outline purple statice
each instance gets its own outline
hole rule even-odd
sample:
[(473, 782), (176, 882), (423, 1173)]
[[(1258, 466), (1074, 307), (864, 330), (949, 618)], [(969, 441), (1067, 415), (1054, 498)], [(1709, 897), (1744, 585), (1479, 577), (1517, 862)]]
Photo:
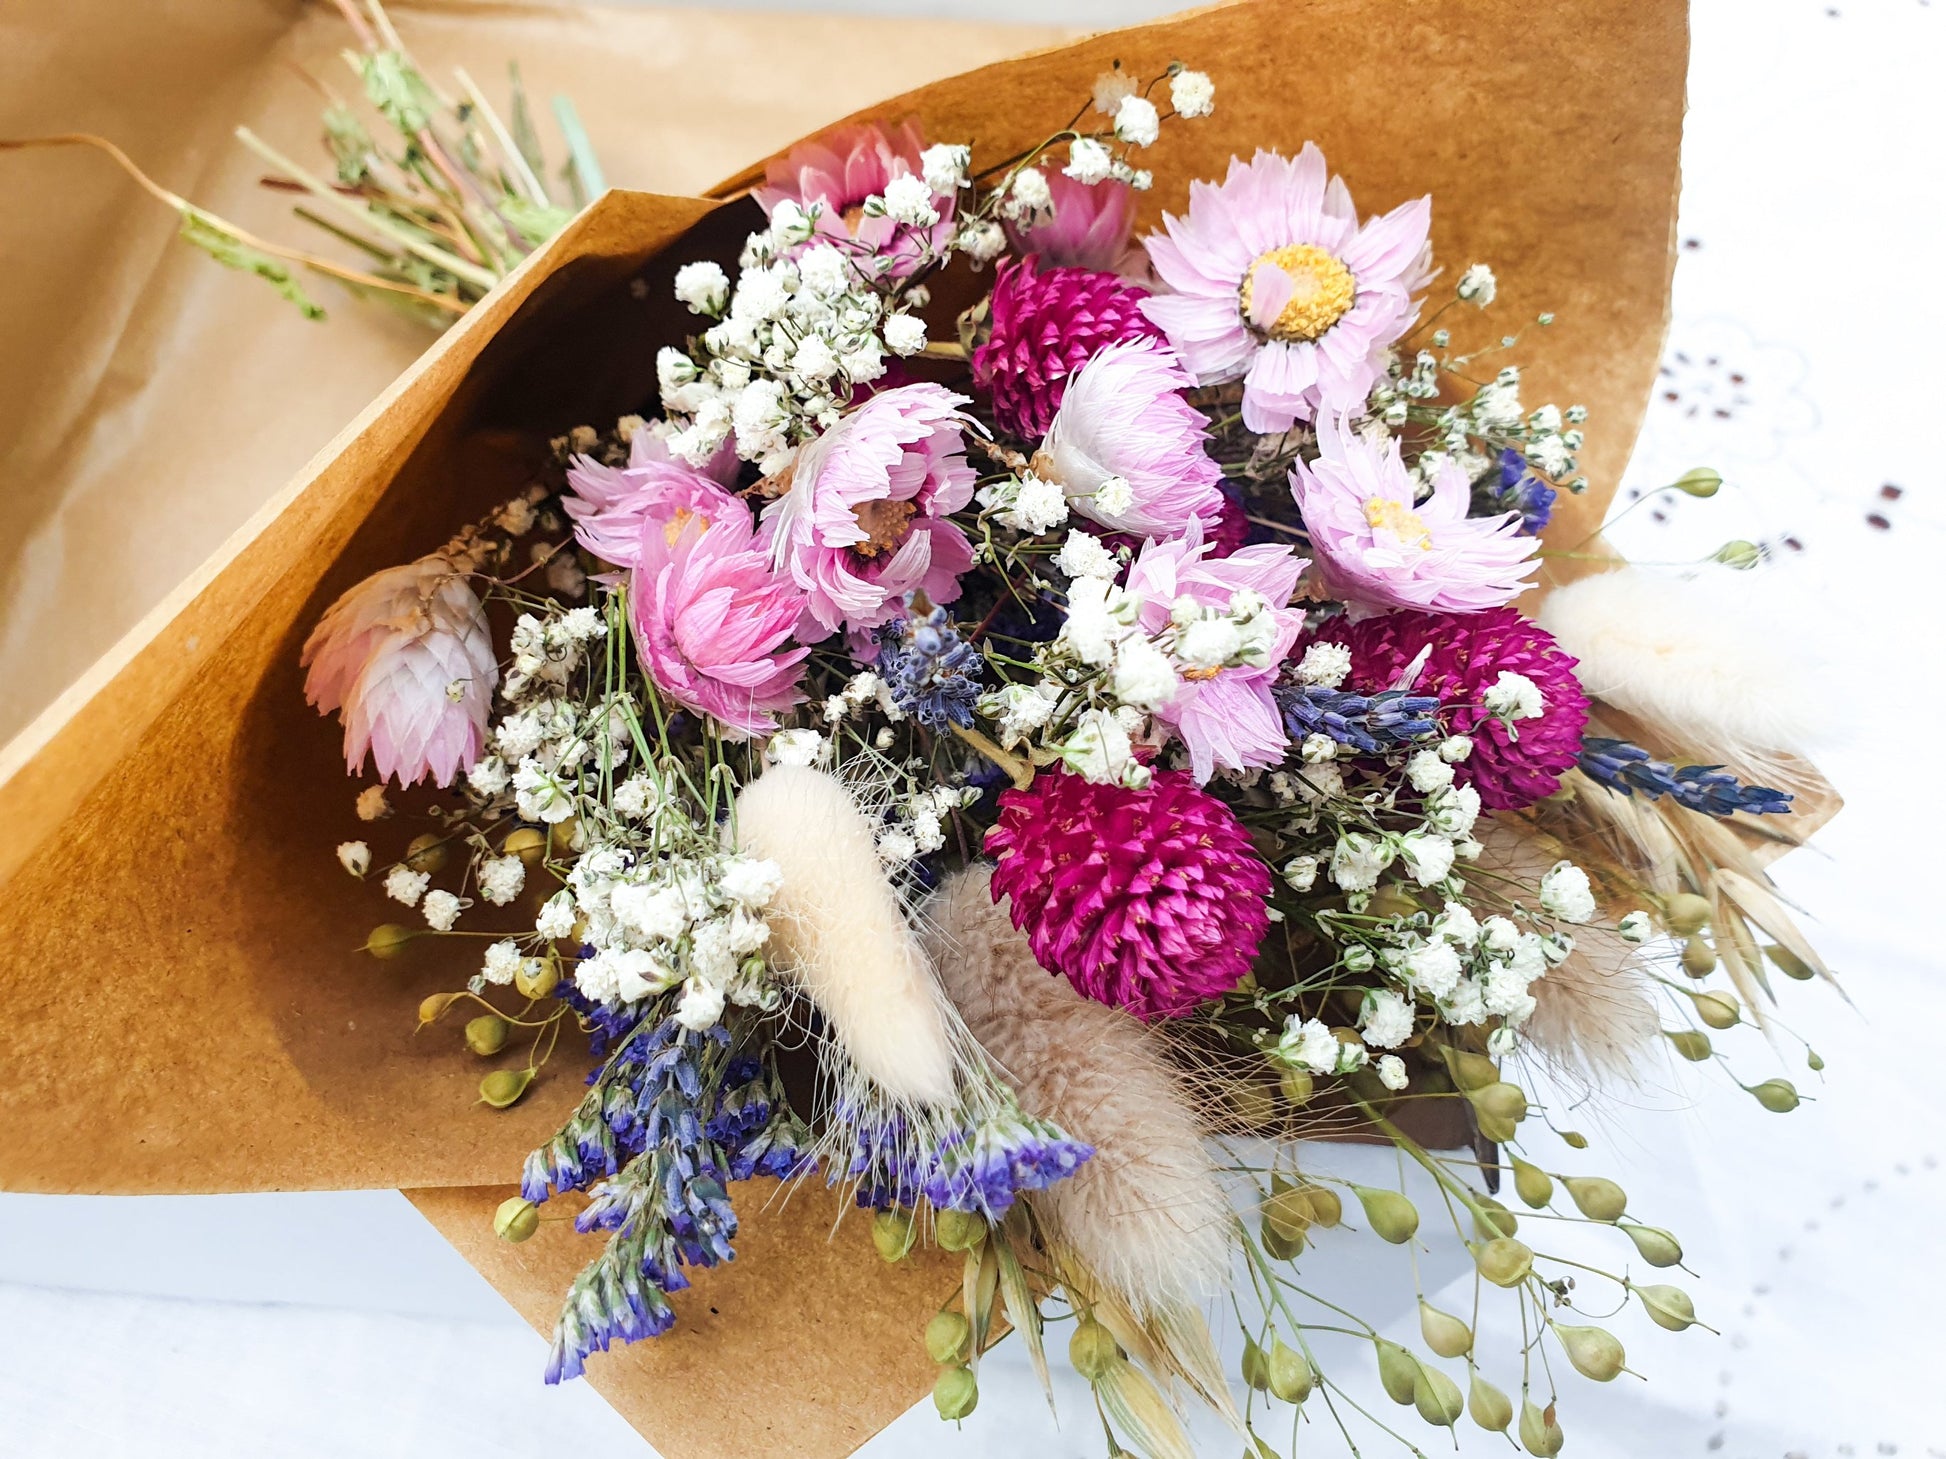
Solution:
[(899, 709), (930, 730), (941, 731), (955, 725), (966, 728), (973, 724), (973, 706), (980, 693), (983, 661), (976, 647), (962, 640), (942, 607), (935, 606), (922, 616), (912, 616), (884, 626), (876, 634), (879, 645), (877, 668)]
[(1754, 815), (1789, 813), (1793, 796), (1769, 787), (1745, 784), (1719, 766), (1690, 765), (1679, 768), (1653, 758), (1648, 750), (1625, 740), (1590, 736), (1584, 738), (1578, 764), (1583, 773), (1606, 787), (1629, 797), (1639, 793), (1653, 800), (1667, 795), (1689, 810), (1716, 817), (1727, 817), (1740, 812)]
[(854, 1182), (859, 1205), (877, 1208), (917, 1206), (922, 1200), (937, 1210), (967, 1211), (998, 1221), (1021, 1193), (1043, 1189), (1075, 1173), (1095, 1151), (1049, 1122), (1027, 1115), (1010, 1101), (967, 1125), (929, 1134), (914, 1130), (901, 1114), (862, 1123), (856, 1128), (853, 1153), (844, 1177)]
[(1538, 537), (1549, 523), (1558, 495), (1557, 489), (1543, 477), (1532, 471), (1526, 458), (1517, 448), (1502, 449), (1497, 465), (1476, 488), (1478, 515), (1493, 515), (1510, 511), (1520, 516), (1520, 533)]
[(1440, 731), (1435, 717), (1441, 701), (1435, 696), (1415, 695), (1399, 690), (1388, 690), (1366, 695), (1314, 685), (1290, 684), (1277, 687), (1272, 691), (1291, 739), (1298, 741), (1317, 733), (1369, 755), (1381, 754)]

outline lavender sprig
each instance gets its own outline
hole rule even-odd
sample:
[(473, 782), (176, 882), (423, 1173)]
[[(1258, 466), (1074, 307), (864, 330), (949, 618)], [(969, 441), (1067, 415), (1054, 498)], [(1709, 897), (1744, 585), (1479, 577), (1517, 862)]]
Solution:
[(1789, 813), (1793, 796), (1769, 787), (1745, 784), (1719, 766), (1688, 765), (1679, 768), (1653, 758), (1648, 750), (1625, 740), (1590, 735), (1584, 738), (1578, 764), (1584, 773), (1607, 788), (1631, 797), (1638, 792), (1653, 800), (1667, 795), (1688, 809), (1715, 817), (1726, 817), (1739, 812), (1756, 815)]
[(1364, 695), (1313, 685), (1284, 685), (1273, 690), (1273, 697), (1281, 709), (1287, 731), (1298, 740), (1317, 733), (1367, 754), (1380, 754), (1439, 731), (1433, 716), (1439, 707), (1439, 698), (1393, 690)]
[(979, 696), (983, 661), (977, 649), (960, 638), (943, 608), (933, 607), (927, 614), (894, 622), (879, 630), (878, 670), (899, 709), (929, 729), (939, 731), (954, 725), (969, 729), (973, 722), (973, 705)]

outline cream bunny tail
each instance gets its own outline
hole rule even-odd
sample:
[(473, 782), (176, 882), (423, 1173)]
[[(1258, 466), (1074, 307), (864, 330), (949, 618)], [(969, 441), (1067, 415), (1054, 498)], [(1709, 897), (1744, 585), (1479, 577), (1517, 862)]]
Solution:
[(774, 764), (737, 795), (735, 829), (739, 850), (777, 863), (783, 879), (770, 913), (772, 961), (818, 1006), (854, 1067), (887, 1095), (907, 1106), (943, 1107), (955, 1102), (959, 1059), (939, 990), (877, 855), (872, 828), (841, 781), (817, 769)]
[(1140, 1022), (1121, 1011), (1087, 1000), (1035, 963), (1025, 939), (991, 898), (989, 867), (975, 865), (948, 878), (925, 908), (925, 942), (947, 992), (1030, 1113), (1049, 1119), (1096, 1149), (1093, 1158), (1071, 1177), (1032, 1197), (1051, 1239), (1070, 1248), (1142, 1318), (1177, 1309), (1229, 1285), (1233, 1216), (1175, 1075)]

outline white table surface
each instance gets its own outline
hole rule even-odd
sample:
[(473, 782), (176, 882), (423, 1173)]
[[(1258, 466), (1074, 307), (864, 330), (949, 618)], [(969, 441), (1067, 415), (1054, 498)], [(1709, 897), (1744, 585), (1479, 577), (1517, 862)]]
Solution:
[[(1946, 396), (1946, 173), (1939, 76), (1946, 59), (1946, 5), (1920, 0), (1701, 0), (1697, 7), (1668, 389), (1651, 413), (1629, 484), (1654, 486), (1696, 463), (1717, 466), (1731, 484), (1716, 500), (1628, 518), (1615, 539), (1636, 560), (1695, 558), (1730, 536), (1784, 543), (1776, 589), (1816, 596), (1845, 675), (1820, 691), (1853, 738), (1819, 759), (1849, 804), (1813, 850), (1784, 862), (1779, 880), (1820, 918), (1819, 938), (1851, 997), (1791, 984), (1783, 1014), (1829, 1061), (1824, 1085), (1783, 1057), (1812, 1101), (1787, 1119), (1764, 1113), (1735, 1088), (1674, 1072), (1658, 1087), (1578, 1118), (1645, 1217), (1684, 1234), (1699, 1312), (1722, 1336), (1619, 1327), (1637, 1372), (1605, 1387), (1566, 1380), (1570, 1456), (1822, 1459), (1901, 1455), (1945, 1459), (1946, 1082), (1937, 1071), (1946, 1014), (1934, 827), (1942, 660), (1936, 591), (1946, 539), (1939, 400)], [(132, 1199), (0, 1196), (0, 1455), (39, 1459), (518, 1455), (538, 1448), (631, 1456), (652, 1452), (588, 1387), (540, 1384), (544, 1346), (395, 1192)], [(1004, 1345), (983, 1369), (982, 1406), (957, 1436), (922, 1405), (869, 1443), (866, 1455), (1099, 1454), (1101, 1439), (1071, 1378), (1056, 1429), (1018, 1355)], [(1366, 1240), (1328, 1234), (1307, 1274), (1412, 1332), (1412, 1292), (1402, 1259)], [(1161, 12), (1167, 5), (1039, 1), (980, 6), (982, 14), (1100, 24)], [(1450, 1240), (1420, 1258), (1429, 1291), (1465, 1270)], [(1330, 1425), (1304, 1429), (1299, 1454), (1346, 1453)], [(1754, 1034), (1739, 1047), (1747, 1080), (1776, 1072)], [(969, 7), (887, 0), (856, 9), (965, 14)], [(1462, 1423), (1462, 1453), (1508, 1452)], [(1330, 1149), (1319, 1159), (1341, 1164), (1384, 1159), (1378, 1152)], [(1408, 1415), (1402, 1426), (1435, 1453), (1444, 1440)], [(1235, 1441), (1211, 1434), (1208, 1452), (1234, 1453)]]

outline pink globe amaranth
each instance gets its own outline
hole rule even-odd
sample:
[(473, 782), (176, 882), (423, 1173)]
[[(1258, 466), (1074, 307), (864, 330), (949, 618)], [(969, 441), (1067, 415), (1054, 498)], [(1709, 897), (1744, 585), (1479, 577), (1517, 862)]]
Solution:
[(996, 857), (992, 895), (1010, 898), (1009, 915), (1044, 968), (1064, 976), (1085, 996), (1147, 1019), (1181, 1016), (1236, 987), (1248, 973), (1268, 924), (1269, 871), (1231, 810), (1180, 772), (1157, 772), (1145, 790), (1098, 784), (1059, 770), (1041, 772), (1027, 790), (1011, 789), (1000, 797), (1001, 816), (986, 838), (986, 850)]
[[(1366, 693), (1390, 688), (1423, 648), (1431, 650), (1413, 692), (1438, 695), (1449, 707), (1445, 716), (1449, 732), (1472, 737), (1472, 753), (1454, 765), (1456, 781), (1476, 787), (1485, 810), (1523, 809), (1555, 792), (1563, 775), (1577, 763), (1589, 704), (1575, 673), (1577, 662), (1547, 633), (1509, 606), (1466, 615), (1397, 612), (1356, 622), (1335, 620), (1318, 631), (1315, 638), (1340, 642), (1350, 650), (1353, 667), (1347, 687)], [(1518, 673), (1537, 685), (1545, 705), (1540, 717), (1514, 721), (1513, 729), (1480, 706), (1483, 698), (1502, 672)]]
[(920, 160), (924, 142), (915, 120), (908, 119), (895, 128), (869, 123), (837, 127), (799, 144), (767, 165), (765, 183), (752, 193), (768, 215), (783, 200), (793, 201), (808, 211), (813, 203), (822, 202), (811, 239), (789, 251), (793, 255), (821, 242), (831, 244), (854, 257), (882, 263), (887, 277), (906, 277), (924, 263), (928, 250), (937, 255), (949, 245), (955, 225), (956, 196), (935, 193), (932, 199), (939, 221), (925, 230), (901, 224), (886, 216), (866, 216), (862, 205), (897, 176), (921, 174)]
[(991, 334), (971, 355), (974, 382), (989, 393), (997, 425), (1022, 439), (1037, 440), (1048, 431), (1071, 375), (1105, 345), (1138, 338), (1163, 339), (1162, 332), (1140, 309), (1146, 294), (1109, 273), (1070, 267), (1037, 269), (1034, 258), (1005, 260), (998, 268), (990, 304)]
[(1126, 183), (1110, 180), (1095, 184), (1082, 184), (1056, 169), (1043, 169), (1053, 206), (1052, 216), (1025, 227), (1010, 221), (1005, 226), (1010, 243), (1019, 255), (1037, 255), (1045, 266), (1121, 272), (1131, 250), (1130, 237), (1134, 211), (1134, 190)]
[(802, 593), (772, 573), (767, 555), (755, 542), (748, 512), (711, 521), (695, 514), (680, 522), (647, 521), (643, 526), (634, 559), (629, 606), (636, 643), (650, 677), (660, 689), (689, 710), (713, 717), (732, 738), (765, 734), (777, 728), (776, 714), (802, 701), (797, 686), (809, 647), (789, 647), (805, 601)]
[(307, 639), (299, 662), (307, 668), (306, 697), (322, 714), (340, 710), (348, 771), (358, 774), (368, 754), (380, 776), (407, 786), (427, 777), (442, 788), (479, 759), (498, 668), (483, 609), (465, 574), (444, 556), (436, 554), (371, 575), (334, 601)]

